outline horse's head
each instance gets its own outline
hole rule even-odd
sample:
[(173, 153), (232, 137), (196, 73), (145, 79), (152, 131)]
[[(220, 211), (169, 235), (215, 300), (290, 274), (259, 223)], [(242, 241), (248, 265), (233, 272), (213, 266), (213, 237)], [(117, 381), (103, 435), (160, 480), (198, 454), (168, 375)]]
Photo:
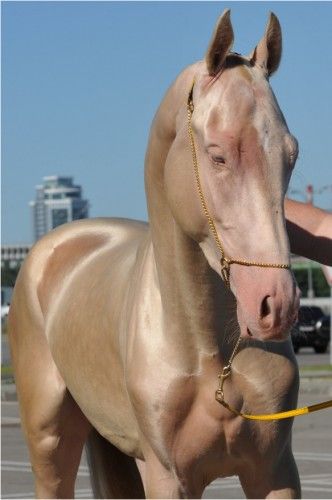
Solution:
[[(290, 132), (267, 79), (278, 67), (281, 55), (281, 32), (279, 23), (275, 15), (271, 14), (265, 34), (251, 55), (244, 57), (230, 51), (233, 40), (233, 33), (228, 10), (219, 20), (203, 64), (199, 65), (192, 94), (193, 110), (191, 123), (195, 146), (201, 186), (208, 210), (223, 247), (226, 257), (254, 263), (271, 264), (290, 264), (289, 245), (285, 227), (284, 198), (297, 155), (297, 142)], [(237, 299), (237, 312), (242, 336), (250, 335), (263, 340), (284, 340), (297, 315), (299, 300), (299, 292), (289, 269), (281, 267), (261, 267), (257, 265), (247, 266), (234, 262), (230, 267), (230, 286)], [(184, 223), (188, 231), (199, 243), (211, 267), (221, 275), (220, 254), (213, 230), (195, 192), (195, 209), (191, 210), (194, 215)], [(192, 169), (196, 159), (191, 157), (190, 164)]]

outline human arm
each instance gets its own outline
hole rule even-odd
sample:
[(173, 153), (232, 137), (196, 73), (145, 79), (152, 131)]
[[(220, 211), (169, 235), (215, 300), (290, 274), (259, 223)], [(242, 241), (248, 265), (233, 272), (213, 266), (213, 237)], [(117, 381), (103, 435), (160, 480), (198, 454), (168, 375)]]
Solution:
[(332, 214), (307, 203), (303, 203), (285, 198), (285, 211), (286, 223), (290, 244), (291, 252), (330, 266), (332, 265)]

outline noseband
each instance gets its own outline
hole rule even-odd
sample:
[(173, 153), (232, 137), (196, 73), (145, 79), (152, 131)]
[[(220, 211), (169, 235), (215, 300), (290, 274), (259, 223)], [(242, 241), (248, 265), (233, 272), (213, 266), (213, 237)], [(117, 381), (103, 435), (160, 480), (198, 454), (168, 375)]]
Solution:
[(290, 269), (290, 264), (270, 263), (256, 262), (247, 260), (235, 259), (226, 256), (213, 219), (209, 212), (203, 191), (200, 179), (198, 162), (194, 137), (192, 126), (192, 115), (194, 110), (193, 95), (193, 91), (195, 82), (193, 82), (191, 89), (189, 93), (187, 102), (188, 124), (188, 132), (190, 143), (196, 184), (202, 208), (207, 220), (210, 229), (221, 255), (220, 261), (221, 267), (221, 275), (223, 280), (228, 287), (230, 287), (230, 266), (233, 264), (265, 268), (271, 268)]

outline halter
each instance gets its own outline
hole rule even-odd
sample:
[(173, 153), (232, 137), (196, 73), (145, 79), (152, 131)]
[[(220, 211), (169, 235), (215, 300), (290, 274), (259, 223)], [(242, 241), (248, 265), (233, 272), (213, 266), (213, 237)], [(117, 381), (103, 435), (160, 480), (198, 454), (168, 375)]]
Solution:
[(221, 275), (223, 280), (228, 287), (230, 287), (230, 265), (235, 264), (251, 267), (271, 268), (290, 269), (290, 265), (282, 263), (266, 263), (247, 260), (237, 259), (226, 257), (224, 249), (220, 239), (213, 219), (209, 212), (203, 191), (200, 179), (199, 168), (193, 131), (192, 126), (192, 115), (194, 110), (193, 97), (193, 91), (195, 82), (194, 80), (191, 89), (189, 93), (187, 102), (188, 122), (188, 132), (192, 155), (196, 184), (202, 208), (208, 223), (210, 229), (221, 255), (220, 261), (221, 269)]
[[(208, 223), (210, 229), (221, 255), (220, 261), (221, 267), (221, 277), (228, 288), (230, 288), (230, 266), (233, 264), (256, 267), (269, 268), (291, 269), (289, 264), (271, 263), (265, 263), (231, 258), (226, 256), (213, 219), (208, 209), (201, 184), (194, 135), (192, 127), (192, 115), (194, 110), (193, 95), (195, 80), (194, 80), (187, 100), (188, 130), (196, 184), (202, 208)], [(233, 360), (239, 348), (241, 337), (239, 336), (227, 365), (223, 369), (222, 373), (218, 376), (219, 380), (219, 386), (215, 393), (215, 400), (235, 415), (250, 420), (262, 420), (266, 421), (284, 419), (306, 414), (326, 408), (332, 407), (332, 400), (326, 401), (318, 404), (277, 413), (256, 415), (248, 414), (243, 413), (232, 407), (225, 401), (224, 394), (224, 383), (227, 377), (231, 376), (231, 368)]]

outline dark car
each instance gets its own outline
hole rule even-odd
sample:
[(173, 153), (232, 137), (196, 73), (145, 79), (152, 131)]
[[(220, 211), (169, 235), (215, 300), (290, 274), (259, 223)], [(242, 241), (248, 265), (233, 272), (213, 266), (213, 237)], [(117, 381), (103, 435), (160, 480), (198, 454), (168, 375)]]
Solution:
[(301, 306), (299, 310), (299, 314), (297, 323), (294, 326), (292, 330), (291, 335), (294, 351), (298, 352), (299, 348), (304, 347), (313, 347), (316, 353), (322, 353), (326, 352), (328, 344), (330, 340), (330, 324), (331, 318), (323, 313), (320, 307), (314, 306), (311, 307), (307, 306)]

